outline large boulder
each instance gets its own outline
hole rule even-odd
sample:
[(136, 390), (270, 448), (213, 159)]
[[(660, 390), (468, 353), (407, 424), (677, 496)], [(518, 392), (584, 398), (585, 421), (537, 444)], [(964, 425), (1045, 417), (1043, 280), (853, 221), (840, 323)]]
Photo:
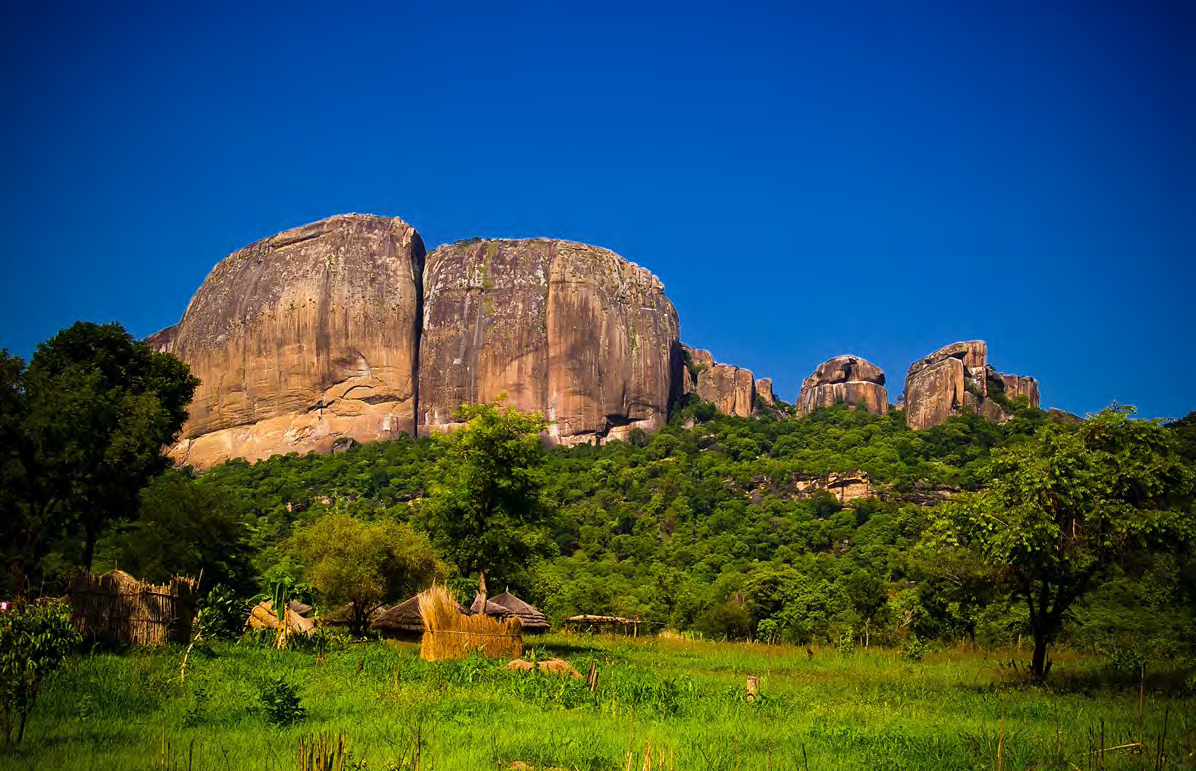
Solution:
[(860, 357), (848, 354), (834, 357), (819, 365), (813, 373), (804, 380), (797, 402), (798, 416), (805, 416), (820, 408), (840, 403), (857, 406), (875, 414), (885, 414), (888, 409), (888, 396), (885, 386), (885, 376), (880, 367)]
[(716, 363), (698, 373), (695, 391), (700, 398), (711, 403), (722, 413), (742, 417), (748, 417), (752, 414), (755, 398), (755, 381), (751, 371), (732, 365)]
[(201, 380), (180, 439), (170, 453), (177, 462), (203, 468), (233, 457), (257, 459), (292, 451), (326, 451), (343, 438), (367, 441), (414, 432), (420, 282), (426, 250), (417, 231), (399, 218), (352, 214), (336, 216), (277, 234), (234, 252), (214, 267), (189, 304), (180, 323), (152, 336), (149, 344), (179, 356)]
[(542, 238), (474, 240), (440, 247), (428, 255), (424, 277), (423, 330), (420, 348), (419, 423), (422, 431), (452, 428), (454, 411), (462, 404), (492, 400), (505, 391), (512, 407), (541, 412), (553, 422), (549, 435), (565, 444), (624, 437), (636, 427), (649, 431), (663, 425), (681, 366), (677, 315), (658, 278), (607, 249), (566, 241)]
[(968, 409), (993, 421), (1001, 422), (1010, 418), (993, 390), (1003, 391), (1006, 397), (1026, 396), (1033, 407), (1039, 406), (1038, 383), (1033, 377), (1002, 374), (987, 364), (987, 344), (982, 339), (952, 343), (911, 364), (906, 377), (904, 404), (908, 426), (915, 430), (923, 430), (945, 422), (951, 416)]

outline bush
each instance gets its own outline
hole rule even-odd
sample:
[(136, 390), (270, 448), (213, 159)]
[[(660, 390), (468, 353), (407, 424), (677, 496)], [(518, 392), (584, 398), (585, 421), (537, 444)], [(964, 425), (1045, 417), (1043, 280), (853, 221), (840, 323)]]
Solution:
[(262, 705), (262, 710), (268, 723), (275, 726), (283, 727), (288, 726), (303, 719), (306, 715), (306, 710), (301, 705), (297, 686), (287, 683), (283, 677), (272, 678), (263, 689), (260, 697)]
[(22, 742), (27, 718), (44, 684), (61, 666), (66, 656), (81, 638), (73, 625), (69, 606), (58, 600), (40, 600), (29, 604), (20, 604), (11, 612), (0, 616), (0, 725), (7, 740), (11, 740), (12, 730), (17, 727), (17, 742)]
[(835, 642), (835, 651), (841, 654), (850, 654), (854, 653), (856, 641), (854, 627), (849, 624), (843, 631)]
[(903, 647), (900, 653), (901, 657), (908, 662), (917, 663), (921, 662), (929, 651), (929, 646), (914, 634)]
[(244, 604), (232, 590), (218, 583), (210, 590), (199, 611), (196, 618), (197, 629), (203, 637), (210, 640), (219, 639), (235, 639), (241, 635), (247, 612)]
[(734, 640), (746, 638), (750, 632), (751, 626), (751, 620), (744, 608), (732, 602), (724, 602), (708, 610), (699, 617), (694, 624), (697, 630), (710, 639), (717, 640)]

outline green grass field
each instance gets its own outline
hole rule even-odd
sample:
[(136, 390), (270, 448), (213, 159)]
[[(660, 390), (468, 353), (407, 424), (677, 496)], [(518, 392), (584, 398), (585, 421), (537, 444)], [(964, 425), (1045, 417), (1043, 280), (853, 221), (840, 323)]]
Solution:
[[(562, 656), (584, 673), (596, 660), (600, 679), (593, 695), (582, 681), (538, 673), (516, 674), (501, 670), (502, 663), (478, 659), (432, 664), (419, 660), (417, 645), (354, 643), (330, 650), (321, 662), (313, 651), (276, 651), (239, 644), (218, 644), (191, 654), (185, 682), (179, 683), (180, 649), (136, 650), (74, 658), (47, 690), (33, 713), (24, 745), (0, 748), (0, 766), (7, 768), (91, 768), (296, 769), (300, 743), (316, 734), (345, 735), (351, 756), (344, 768), (496, 769), (500, 768), (643, 769), (645, 749), (652, 751), (652, 769), (1184, 768), (1196, 765), (1196, 699), (1180, 696), (1183, 674), (1147, 671), (1142, 718), (1145, 752), (1092, 753), (1101, 745), (1114, 747), (1138, 741), (1139, 697), (1137, 678), (1127, 673), (1119, 681), (1097, 661), (1057, 654), (1051, 686), (1029, 686), (1000, 664), (1012, 654), (933, 652), (921, 663), (907, 663), (895, 651), (860, 651), (850, 654), (800, 648), (658, 639), (629, 640), (550, 636), (527, 642), (538, 657)], [(259, 696), (271, 679), (282, 676), (297, 686), (306, 716), (288, 728), (270, 725)], [(759, 676), (763, 698), (753, 705), (743, 699), (746, 676)], [(1166, 741), (1159, 756), (1165, 721)]]

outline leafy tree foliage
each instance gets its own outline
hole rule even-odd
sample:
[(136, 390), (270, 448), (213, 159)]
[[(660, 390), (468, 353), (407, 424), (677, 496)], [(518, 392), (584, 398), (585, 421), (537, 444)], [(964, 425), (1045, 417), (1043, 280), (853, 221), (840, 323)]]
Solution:
[(335, 605), (351, 604), (351, 626), (356, 635), (363, 632), (370, 614), (384, 602), (403, 599), (445, 575), (445, 567), (433, 552), (428, 537), (388, 518), (370, 522), (340, 511), (326, 515), (296, 533), (291, 546), (303, 565), (304, 575), (320, 592), (323, 599)]
[(3, 467), (7, 529), (15, 535), (7, 558), (13, 578), (20, 583), (38, 564), (56, 535), (67, 534), (81, 541), (78, 563), (90, 569), (97, 540), (109, 524), (136, 513), (139, 489), (168, 466), (161, 449), (174, 438), (186, 417), (186, 408), (198, 383), (184, 364), (170, 354), (158, 353), (128, 334), (120, 325), (79, 322), (39, 344), (27, 368), (5, 354), (0, 365), (0, 431), (7, 431), (8, 449)]
[(540, 435), (548, 426), (540, 414), (526, 414), (501, 405), (502, 398), (492, 403), (461, 406), (454, 419), (466, 426), (438, 437), (444, 449), (437, 466), (437, 479), (421, 512), (420, 522), (432, 533), (436, 545), (464, 574), (476, 574), (482, 603), (487, 599), (486, 570), (509, 572), (534, 551), (541, 540), (538, 527), (547, 515), (539, 497), (543, 481), (540, 471), (544, 458)]
[(1092, 418), (1073, 434), (1050, 425), (1041, 429), (1032, 441), (995, 452), (982, 473), (985, 489), (962, 497), (937, 510), (935, 525), (928, 534), (931, 546), (966, 549), (992, 570), (988, 575), (1005, 586), (1014, 598), (1025, 603), (1035, 644), (1031, 670), (1040, 679), (1046, 675), (1046, 649), (1061, 633), (1065, 619), (1076, 602), (1122, 566), (1156, 551), (1190, 543), (1196, 534), (1189, 508), (1194, 474), (1175, 451), (1175, 436), (1153, 421), (1131, 420), (1131, 408), (1109, 408)]
[(255, 587), (255, 574), (251, 559), (252, 549), (244, 502), (224, 488), (201, 481), (195, 482), (179, 471), (168, 471), (155, 479), (141, 491), (139, 516), (125, 531), (116, 537), (113, 561), (143, 580), (158, 583), (168, 581), (172, 575), (203, 576), (204, 585), (221, 584), (243, 595), (251, 594)]

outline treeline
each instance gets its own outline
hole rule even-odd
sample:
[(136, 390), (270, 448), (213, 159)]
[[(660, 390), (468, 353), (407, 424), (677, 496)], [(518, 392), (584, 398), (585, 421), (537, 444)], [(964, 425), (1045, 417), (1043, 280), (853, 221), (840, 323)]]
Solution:
[[(171, 469), (153, 477), (126, 508), (101, 518), (99, 533), (65, 501), (54, 504), (58, 522), (38, 553), (19, 554), (20, 544), (7, 543), (7, 565), (21, 564), (49, 593), (94, 549), (94, 570), (118, 567), (155, 582), (175, 573), (199, 574), (246, 597), (283, 580), (318, 603), (323, 599), (309, 578), (320, 551), (298, 536), (330, 516), (397, 525), (418, 535), (421, 555), (433, 543), (438, 569), (469, 600), (484, 564), (492, 592), (508, 587), (557, 620), (583, 612), (644, 618), (655, 629), (694, 630), (710, 637), (810, 643), (905, 644), (914, 638), (1002, 646), (1030, 637), (1133, 656), (1191, 654), (1196, 643), (1196, 563), (1192, 549), (1196, 414), (1166, 426), (1131, 418), (1126, 408), (1112, 408), (1079, 425), (1051, 423), (1046, 412), (1015, 401), (1004, 405), (1014, 416), (1003, 425), (965, 414), (925, 432), (910, 432), (899, 410), (880, 417), (841, 404), (798, 420), (783, 414), (747, 419), (724, 416), (698, 401), (676, 410), (668, 426), (650, 435), (636, 432), (625, 442), (546, 449), (525, 466), (526, 505), (537, 511), (516, 529), (453, 530), (450, 512), (470, 510), (465, 496), (446, 509), (453, 488), (471, 484), (445, 455), (451, 443), (433, 438), (354, 445), (334, 455), (281, 456), (254, 464), (233, 460), (202, 474)], [(11, 568), (6, 592), (17, 590)]]

